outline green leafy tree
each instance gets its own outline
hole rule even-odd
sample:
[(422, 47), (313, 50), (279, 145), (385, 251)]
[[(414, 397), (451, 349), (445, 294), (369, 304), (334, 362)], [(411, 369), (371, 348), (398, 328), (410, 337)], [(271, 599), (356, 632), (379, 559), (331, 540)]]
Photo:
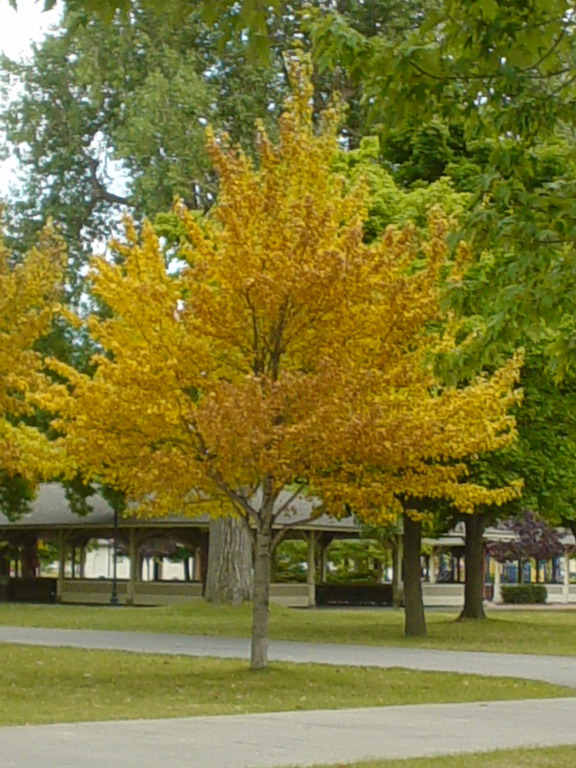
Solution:
[[(325, 68), (344, 68), (353, 82), (360, 84), (373, 121), (387, 137), (389, 152), (407, 130), (417, 133), (417, 150), (403, 164), (412, 166), (404, 181), (433, 177), (439, 172), (459, 170), (473, 195), (469, 215), (464, 221), (468, 239), (482, 248), (493, 245), (490, 281), (467, 286), (485, 297), (485, 309), (493, 317), (485, 340), (492, 342), (541, 328), (542, 317), (559, 332), (549, 344), (558, 377), (569, 371), (575, 362), (574, 281), (576, 218), (575, 194), (576, 177), (571, 149), (576, 115), (576, 57), (573, 43), (575, 18), (573, 0), (529, 0), (523, 4), (494, 2), (469, 3), (464, 0), (439, 0), (426, 5), (401, 41), (392, 43), (380, 30), (370, 36), (353, 27), (345, 16), (333, 10), (311, 13), (311, 28), (318, 62)], [(461, 136), (466, 153), (481, 150), (458, 168), (452, 163), (453, 139)], [(437, 154), (425, 151), (429, 144), (441, 150)]]
[(534, 347), (527, 351), (520, 382), (524, 393), (523, 401), (516, 414), (518, 433), (518, 440), (505, 450), (469, 463), (471, 477), (484, 485), (497, 487), (519, 478), (523, 483), (522, 497), (511, 501), (499, 508), (484, 506), (473, 516), (455, 516), (448, 510), (443, 511), (445, 523), (449, 526), (459, 519), (464, 521), (466, 526), (466, 569), (465, 602), (461, 618), (472, 619), (485, 618), (483, 606), (483, 579), (484, 531), (487, 526), (503, 519), (521, 517), (526, 507), (533, 510), (550, 525), (576, 528), (574, 505), (576, 490), (576, 384), (570, 376), (559, 384), (551, 377), (542, 348)]

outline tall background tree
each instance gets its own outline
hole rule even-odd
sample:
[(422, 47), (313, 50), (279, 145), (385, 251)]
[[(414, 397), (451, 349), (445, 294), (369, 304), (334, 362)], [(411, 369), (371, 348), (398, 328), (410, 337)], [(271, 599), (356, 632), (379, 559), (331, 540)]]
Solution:
[(452, 138), (462, 137), (470, 153), (483, 149), (468, 166), (470, 191), (474, 194), (465, 224), (468, 240), (495, 247), (490, 257), (490, 283), (469, 281), (466, 289), (486, 298), (485, 309), (492, 321), (483, 331), (488, 349), (521, 333), (541, 334), (543, 319), (557, 331), (547, 344), (558, 376), (574, 365), (574, 323), (573, 316), (576, 209), (573, 204), (575, 177), (570, 144), (575, 124), (576, 61), (573, 44), (575, 18), (573, 0), (531, 0), (521, 6), (497, 2), (469, 3), (462, 0), (441, 0), (426, 5), (399, 45), (393, 45), (382, 31), (367, 36), (354, 28), (345, 17), (332, 9), (311, 14), (312, 35), (318, 60), (325, 68), (343, 67), (371, 105), (372, 119), (386, 136), (417, 123), (446, 125)]

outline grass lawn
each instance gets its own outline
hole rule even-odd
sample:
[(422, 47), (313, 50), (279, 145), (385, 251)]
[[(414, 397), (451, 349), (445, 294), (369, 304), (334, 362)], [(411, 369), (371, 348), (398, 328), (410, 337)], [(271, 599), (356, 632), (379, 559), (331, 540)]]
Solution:
[(571, 689), (530, 681), (436, 672), (278, 663), (263, 672), (250, 672), (243, 661), (139, 654), (116, 652), (3, 644), (0, 671), (0, 725), (32, 724), (97, 720), (154, 718), (278, 711), (412, 704), (541, 698), (574, 695)]
[(576, 746), (551, 748), (508, 750), (469, 755), (446, 756), (403, 760), (383, 761), (375, 761), (349, 764), (340, 764), (329, 766), (324, 766), (320, 768), (574, 768), (576, 764)]
[[(455, 622), (456, 612), (432, 612), (428, 613), (429, 633), (428, 638), (408, 639), (403, 637), (403, 612), (399, 610), (323, 609), (313, 610), (288, 609), (272, 606), (270, 627), (271, 637), (278, 639), (447, 649), (545, 654), (576, 655), (576, 611), (494, 611), (488, 621)], [(140, 631), (228, 636), (249, 636), (252, 608), (248, 605), (239, 608), (215, 607), (199, 601), (188, 605), (148, 608), (121, 608), (105, 606), (84, 607), (80, 606), (0, 604), (0, 625)]]

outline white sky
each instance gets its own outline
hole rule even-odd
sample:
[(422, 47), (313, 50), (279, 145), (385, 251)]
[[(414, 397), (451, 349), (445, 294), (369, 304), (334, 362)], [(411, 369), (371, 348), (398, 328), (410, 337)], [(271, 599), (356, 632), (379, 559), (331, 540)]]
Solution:
[[(51, 26), (57, 23), (60, 16), (60, 10), (57, 6), (52, 12), (42, 12), (43, 0), (17, 0), (17, 11), (11, 8), (8, 0), (0, 0), (0, 51), (12, 59), (18, 59), (26, 57), (30, 54), (32, 42), (41, 40)], [(0, 163), (0, 199), (7, 195), (10, 182), (14, 179), (15, 163), (9, 159)]]
[(42, 39), (50, 25), (57, 22), (60, 14), (58, 9), (46, 13), (42, 12), (43, 2), (34, 0), (17, 0), (18, 9), (16, 11), (11, 8), (8, 0), (0, 0), (0, 50), (11, 58), (19, 58), (28, 54), (32, 42)]

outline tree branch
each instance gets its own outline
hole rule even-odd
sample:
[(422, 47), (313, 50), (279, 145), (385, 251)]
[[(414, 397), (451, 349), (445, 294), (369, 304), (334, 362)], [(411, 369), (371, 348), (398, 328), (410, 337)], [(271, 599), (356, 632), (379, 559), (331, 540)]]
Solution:
[(297, 526), (301, 526), (313, 522), (322, 516), (323, 512), (319, 508), (319, 510), (303, 520), (295, 520), (295, 521), (282, 526), (282, 527), (275, 535), (272, 540), (272, 547), (274, 547), (280, 542), (287, 531), (296, 527)]
[(131, 205), (131, 201), (125, 197), (117, 195), (107, 190), (98, 177), (97, 173), (99, 165), (98, 161), (88, 155), (87, 160), (90, 173), (90, 177), (92, 193), (90, 202), (92, 206), (101, 201), (112, 204), (123, 205)]
[(278, 518), (292, 503), (306, 486), (306, 484), (302, 483), (298, 487), (289, 497), (279, 508), (273, 515), (274, 522)]

